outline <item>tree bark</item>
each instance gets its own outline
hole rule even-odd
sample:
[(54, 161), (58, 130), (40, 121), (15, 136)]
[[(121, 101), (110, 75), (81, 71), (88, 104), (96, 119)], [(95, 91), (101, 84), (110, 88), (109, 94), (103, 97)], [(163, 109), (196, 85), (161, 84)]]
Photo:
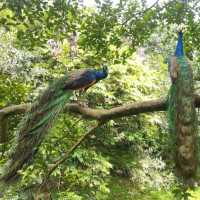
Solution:
[(8, 140), (8, 122), (7, 118), (2, 118), (4, 117), (0, 116), (0, 143), (6, 143)]
[[(86, 106), (82, 106), (78, 104), (74, 103), (66, 105), (65, 112), (68, 112), (76, 114), (80, 114), (84, 118), (95, 120), (109, 120), (127, 116), (137, 115), (137, 114), (154, 112), (161, 111), (166, 111), (167, 109), (167, 103), (166, 99), (162, 98), (158, 99), (152, 100), (147, 101), (130, 103), (126, 105), (119, 106), (109, 109), (96, 109), (90, 108)], [(21, 114), (25, 113), (30, 108), (30, 104), (22, 104), (18, 105), (14, 105), (7, 107), (4, 108), (0, 110), (0, 138), (5, 138), (7, 133), (7, 127), (3, 126), (3, 122), (7, 121), (7, 118), (12, 115)], [(195, 95), (195, 103), (196, 107), (200, 107), (200, 97), (199, 95)], [(2, 143), (1, 139), (0, 143)]]
[[(167, 109), (167, 104), (166, 99), (162, 98), (158, 99), (152, 100), (147, 101), (130, 103), (125, 105), (119, 106), (109, 109), (95, 109), (80, 105), (75, 103), (69, 104), (67, 104), (65, 110), (66, 112), (70, 112), (75, 114), (79, 114), (83, 116), (83, 118), (91, 119), (96, 120), (108, 120), (127, 116), (140, 114), (143, 113), (155, 112), (160, 111), (166, 111)], [(4, 108), (0, 110), (0, 116), (3, 116), (3, 118), (7, 118), (11, 115), (21, 114), (25, 112), (30, 108), (30, 104), (22, 104), (18, 105), (14, 105), (7, 107)], [(195, 103), (196, 107), (200, 107), (200, 97), (199, 95), (195, 95)]]

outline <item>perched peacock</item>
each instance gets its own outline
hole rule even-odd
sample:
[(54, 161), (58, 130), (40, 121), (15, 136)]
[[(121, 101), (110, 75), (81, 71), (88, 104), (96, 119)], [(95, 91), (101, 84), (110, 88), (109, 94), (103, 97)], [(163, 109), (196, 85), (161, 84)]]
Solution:
[(17, 135), (17, 139), (15, 147), (11, 151), (9, 161), (5, 164), (2, 176), (1, 176), (0, 180), (7, 184), (18, 177), (18, 170), (19, 170), (30, 162), (36, 153), (46, 134), (52, 126), (56, 120), (58, 116), (63, 110), (71, 95), (73, 90), (80, 90), (85, 91), (94, 84), (103, 79), (107, 77), (108, 73), (107, 67), (105, 66), (99, 70), (91, 69), (79, 70), (72, 72), (65, 76), (57, 80), (47, 88), (44, 92), (31, 107), (30, 109), (23, 119), (20, 125)]
[(172, 134), (176, 136), (176, 166), (177, 172), (179, 176), (186, 180), (192, 179), (195, 175), (197, 167), (197, 158), (196, 145), (197, 137), (196, 139), (197, 129), (197, 124), (195, 106), (194, 94), (193, 77), (191, 65), (187, 59), (184, 54), (183, 41), (183, 33), (181, 30), (178, 34), (178, 41), (175, 53), (175, 56), (172, 56), (169, 63), (169, 70), (172, 83), (169, 94), (168, 104), (169, 126), (170, 130)]

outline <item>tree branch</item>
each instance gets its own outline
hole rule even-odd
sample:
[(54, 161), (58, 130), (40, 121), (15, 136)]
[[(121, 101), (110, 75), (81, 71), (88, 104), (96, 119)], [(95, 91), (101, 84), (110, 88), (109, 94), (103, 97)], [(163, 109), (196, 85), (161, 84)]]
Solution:
[(8, 117), (12, 115), (24, 113), (30, 106), (30, 104), (20, 104), (22, 105), (17, 105), (6, 107), (0, 110), (0, 144), (2, 143), (6, 143), (8, 140)]
[(137, 21), (137, 19), (145, 14), (150, 10), (156, 6), (159, 2), (159, 0), (158, 0), (149, 7), (142, 11), (138, 12), (137, 12), (133, 15), (129, 17), (123, 22), (122, 23), (121, 25), (123, 26), (127, 24), (127, 22), (128, 22), (133, 18), (135, 17), (136, 19)]
[(46, 174), (39, 188), (39, 190), (46, 184), (50, 176), (57, 167), (68, 159), (71, 154), (80, 146), (82, 142), (86, 140), (90, 135), (94, 134), (97, 129), (101, 126), (107, 122), (105, 121), (100, 121), (97, 125), (92, 128), (85, 134), (80, 138), (78, 140), (69, 150), (65, 152), (63, 156), (56, 161), (55, 164), (48, 169)]
[(111, 109), (94, 109), (86, 107), (83, 107), (76, 104), (70, 104), (66, 106), (66, 109), (70, 111), (69, 112), (80, 114), (85, 118), (93, 119), (98, 120), (108, 120), (122, 117), (127, 116), (136, 115), (136, 114), (152, 112), (157, 111), (162, 111), (166, 110), (166, 100), (164, 99), (156, 99), (158, 100), (153, 100), (136, 103), (133, 103), (116, 107), (115, 107)]
[(8, 140), (8, 122), (7, 118), (4, 118), (4, 117), (0, 115), (0, 143), (6, 143)]
[(46, 173), (43, 178), (42, 183), (38, 185), (34, 184), (24, 188), (23, 191), (26, 191), (30, 189), (31, 188), (35, 188), (37, 189), (37, 193), (40, 193), (42, 189), (46, 186), (47, 182), (49, 185), (49, 178), (50, 176), (57, 167), (68, 159), (69, 157), (87, 138), (93, 134), (95, 134), (96, 130), (100, 127), (106, 123), (106, 121), (99, 121), (99, 123), (98, 123), (93, 127), (86, 133), (81, 137), (79, 138), (75, 144), (73, 144), (71, 148), (64, 153), (52, 166), (48, 168)]
[[(68, 112), (83, 115), (81, 116), (88, 119), (99, 120), (108, 120), (127, 116), (136, 115), (141, 113), (145, 113), (161, 111), (166, 111), (167, 109), (167, 104), (166, 99), (162, 98), (158, 99), (152, 100), (147, 101), (130, 103), (130, 104), (120, 106), (109, 109), (95, 109), (80, 105), (75, 103), (69, 104), (67, 104), (65, 108), (65, 112)], [(0, 116), (5, 117), (9, 117), (10, 115), (21, 114), (25, 112), (30, 108), (30, 104), (22, 104), (20, 105), (15, 105), (7, 107), (4, 108), (0, 110)], [(195, 103), (196, 107), (200, 107), (200, 97), (199, 95), (195, 95)]]
[(7, 107), (4, 108), (0, 110), (0, 116), (4, 117), (4, 118), (9, 116), (12, 115), (21, 114), (27, 111), (29, 108), (31, 104), (22, 104), (18, 105), (14, 105)]

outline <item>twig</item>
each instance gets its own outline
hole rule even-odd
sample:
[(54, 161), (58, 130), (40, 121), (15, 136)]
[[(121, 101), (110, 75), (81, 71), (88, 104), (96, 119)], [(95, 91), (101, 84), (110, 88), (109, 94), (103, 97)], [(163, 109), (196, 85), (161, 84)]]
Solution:
[(66, 151), (62, 157), (56, 161), (56, 162), (52, 167), (48, 169), (48, 171), (45, 176), (45, 177), (42, 182), (39, 188), (39, 190), (43, 187), (48, 180), (50, 176), (57, 167), (68, 159), (70, 155), (74, 152), (77, 147), (79, 147), (82, 142), (88, 138), (88, 136), (89, 136), (95, 133), (96, 129), (100, 127), (101, 126), (107, 122), (105, 121), (100, 121), (97, 125), (92, 128), (77, 141), (68, 151)]
[(140, 16), (143, 15), (153, 8), (154, 7), (159, 3), (159, 0), (157, 0), (157, 1), (145, 10), (140, 12), (134, 13), (136, 14), (132, 16), (125, 20), (121, 25), (123, 26), (134, 17), (139, 18), (136, 16)]

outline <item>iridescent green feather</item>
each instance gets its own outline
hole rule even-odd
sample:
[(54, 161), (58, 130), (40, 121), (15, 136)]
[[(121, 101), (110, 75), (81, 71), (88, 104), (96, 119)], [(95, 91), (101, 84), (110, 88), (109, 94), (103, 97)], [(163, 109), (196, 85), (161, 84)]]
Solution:
[(197, 148), (196, 144), (197, 124), (195, 107), (194, 96), (194, 91), (192, 71), (191, 67), (187, 60), (185, 56), (176, 57), (176, 62), (175, 66), (170, 66), (171, 68), (178, 66), (178, 74), (175, 81), (171, 86), (168, 97), (168, 120), (170, 132), (174, 135), (176, 146), (176, 161), (177, 173), (186, 180), (188, 180), (195, 176), (197, 167)]
[(174, 133), (175, 131), (175, 107), (176, 109), (175, 104), (175, 102), (176, 88), (174, 84), (172, 84), (169, 91), (168, 96), (168, 125), (170, 133)]
[(72, 90), (63, 90), (65, 84), (69, 77), (65, 76), (64, 77), (56, 81), (47, 88), (46, 90), (31, 107), (27, 114), (24, 117), (17, 129), (18, 130), (15, 144), (14, 144), (10, 154), (10, 158), (4, 168), (1, 178), (0, 179), (7, 183), (19, 176), (17, 171), (30, 162), (36, 153), (43, 139), (57, 119), (59, 114), (64, 110), (65, 106), (69, 99), (72, 94)]

